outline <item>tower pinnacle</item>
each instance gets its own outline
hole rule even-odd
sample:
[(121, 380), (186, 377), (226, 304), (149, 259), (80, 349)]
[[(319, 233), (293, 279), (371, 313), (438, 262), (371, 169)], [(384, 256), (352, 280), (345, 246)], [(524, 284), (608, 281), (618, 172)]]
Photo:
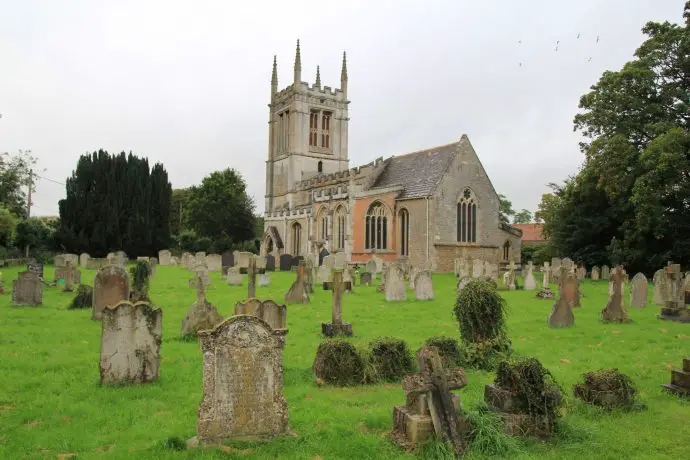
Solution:
[(296, 87), (301, 83), (301, 59), (299, 39), (297, 41), (296, 53), (294, 67), (294, 83)]
[(343, 55), (342, 65), (341, 76), (341, 90), (346, 97), (347, 94), (347, 83), (348, 81), (347, 68), (346, 53), (344, 50)]
[(320, 68), (317, 64), (316, 81), (316, 83), (315, 84), (318, 89), (321, 89), (321, 81), (320, 72)]
[(271, 94), (275, 94), (277, 91), (278, 86), (277, 67), (277, 60), (275, 54), (274, 57), (273, 65), (272, 69), (271, 88)]

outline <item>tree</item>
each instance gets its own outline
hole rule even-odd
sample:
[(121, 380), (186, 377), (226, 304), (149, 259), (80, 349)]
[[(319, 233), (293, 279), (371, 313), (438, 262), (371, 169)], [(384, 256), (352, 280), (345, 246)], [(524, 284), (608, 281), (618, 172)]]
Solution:
[(6, 208), (0, 206), (0, 246), (9, 246), (12, 241), (15, 230), (17, 224), (17, 220), (15, 216)]
[(13, 214), (17, 217), (26, 217), (27, 203), (27, 197), (25, 189), (30, 183), (33, 185), (33, 177), (30, 173), (32, 167), (36, 162), (36, 158), (32, 156), (30, 151), (20, 151), (16, 155), (11, 155), (4, 153), (0, 154), (0, 206), (7, 208)]
[(532, 220), (532, 214), (529, 210), (523, 209), (520, 211), (515, 213), (513, 220), (513, 223), (518, 224), (526, 224), (531, 222)]
[(34, 249), (43, 250), (52, 248), (53, 244), (52, 242), (54, 230), (42, 219), (34, 217), (35, 218), (25, 219), (19, 222), (16, 227), (15, 245), (20, 248)]
[(238, 171), (229, 168), (222, 171), (216, 171), (203, 179), (201, 185), (192, 187), (189, 190), (187, 210), (184, 215), (187, 227), (196, 231), (197, 236), (213, 239), (213, 249), (219, 252), (252, 239), (254, 235), (254, 225), (255, 221), (253, 200), (246, 194), (246, 184)]
[(76, 168), (66, 182), (66, 198), (59, 201), (60, 223), (56, 238), (65, 249), (74, 252), (88, 252), (93, 255), (103, 256), (109, 252), (122, 249), (130, 255), (155, 255), (161, 249), (167, 248), (170, 243), (170, 216), (171, 188), (166, 171), (160, 163), (150, 168), (147, 160), (123, 152), (118, 155), (111, 155), (103, 149), (80, 157)]
[(185, 218), (185, 214), (188, 204), (188, 200), (190, 193), (190, 189), (186, 188), (181, 189), (176, 189), (172, 190), (172, 198), (170, 210), (170, 231), (172, 235), (179, 235), (183, 230), (187, 230), (184, 226), (186, 222)]
[(507, 199), (505, 195), (499, 193), (499, 215), (500, 221), (506, 224), (510, 223), (509, 217), (515, 215), (515, 212), (512, 207), (512, 202)]

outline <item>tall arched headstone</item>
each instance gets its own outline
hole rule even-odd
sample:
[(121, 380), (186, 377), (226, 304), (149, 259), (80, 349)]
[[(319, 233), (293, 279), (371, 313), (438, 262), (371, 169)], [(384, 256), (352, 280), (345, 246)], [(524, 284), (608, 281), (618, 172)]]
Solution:
[(128, 300), (130, 291), (128, 274), (124, 267), (120, 265), (106, 265), (99, 270), (94, 280), (92, 319), (101, 321), (103, 309), (107, 306), (113, 306), (122, 301)]

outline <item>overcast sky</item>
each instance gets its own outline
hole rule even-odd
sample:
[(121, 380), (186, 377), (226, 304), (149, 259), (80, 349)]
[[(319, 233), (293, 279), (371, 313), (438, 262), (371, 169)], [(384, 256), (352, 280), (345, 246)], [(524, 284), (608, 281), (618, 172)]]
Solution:
[[(558, 182), (576, 172), (582, 160), (572, 122), (580, 98), (605, 70), (618, 70), (644, 39), (639, 29), (649, 20), (681, 23), (684, 0), (476, 1), (258, 1), (60, 1), (0, 0), (0, 153), (29, 149), (39, 158), (40, 175), (63, 183), (81, 154), (102, 148), (111, 152), (130, 151), (165, 165), (174, 188), (194, 185), (210, 172), (232, 166), (243, 173), (260, 212), (264, 203), (268, 108), (273, 55), (277, 54), (280, 89), (291, 83), (296, 39), (301, 39), (302, 79), (313, 83), (317, 64), (321, 67), (322, 84), (339, 88), (342, 51), (348, 54), (350, 114), (350, 166), (457, 140), (467, 133), (498, 192), (506, 195), (517, 209), (535, 210), (548, 182)], [(37, 215), (56, 215), (64, 186), (41, 179), (31, 212)]]

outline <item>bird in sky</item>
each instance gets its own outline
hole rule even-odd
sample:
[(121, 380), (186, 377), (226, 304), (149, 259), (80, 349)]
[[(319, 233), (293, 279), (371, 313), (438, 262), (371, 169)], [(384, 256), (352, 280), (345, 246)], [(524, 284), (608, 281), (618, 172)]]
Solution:
[(579, 39), (581, 37), (581, 33), (578, 33), (577, 35), (577, 39)]
[(589, 57), (587, 62), (591, 62), (592, 61), (592, 57)]
[(597, 34), (596, 42), (598, 45), (600, 38)]
[(558, 46), (556, 46), (554, 50), (555, 51), (557, 52), (558, 50)]

